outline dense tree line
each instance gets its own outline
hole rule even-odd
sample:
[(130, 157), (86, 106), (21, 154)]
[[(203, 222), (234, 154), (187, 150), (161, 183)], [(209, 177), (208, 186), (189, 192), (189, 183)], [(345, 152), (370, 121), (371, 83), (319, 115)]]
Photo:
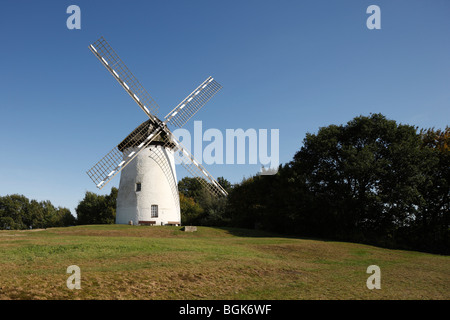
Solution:
[(75, 224), (75, 218), (71, 213), (69, 209), (60, 207), (57, 208), (52, 205), (50, 201), (43, 201), (29, 200), (26, 196), (14, 194), (12, 195), (0, 196), (0, 229), (6, 230), (29, 229), (70, 226)]
[(418, 131), (416, 127), (396, 123), (380, 114), (374, 114), (368, 117), (357, 117), (344, 125), (331, 125), (320, 129), (317, 134), (307, 134), (303, 145), (291, 162), (281, 165), (276, 175), (256, 175), (232, 186), (222, 177), (220, 182), (227, 186), (229, 194), (227, 200), (211, 198), (195, 179), (185, 178), (179, 183), (181, 198), (183, 222), (187, 224), (212, 225), (224, 225), (248, 228), (258, 228), (288, 234), (367, 243), (389, 247), (410, 249), (449, 254), (450, 248), (450, 127), (443, 130), (427, 129)]
[(26, 197), (22, 195), (9, 195), (0, 197), (0, 230), (29, 229), (72, 226), (75, 225), (98, 224), (111, 224), (115, 223), (116, 203), (118, 189), (113, 187), (109, 195), (98, 195), (92, 192), (86, 192), (85, 196), (79, 203), (76, 209), (77, 217), (73, 216), (69, 209), (60, 207), (57, 208), (52, 205), (50, 201), (42, 201), (30, 200)]
[(398, 124), (378, 113), (367, 117), (358, 117), (344, 125), (331, 125), (320, 129), (317, 134), (307, 134), (303, 146), (289, 163), (281, 166), (277, 174), (272, 176), (254, 176), (234, 186), (228, 199), (227, 212), (233, 225), (244, 227), (257, 227), (269, 230), (306, 236), (368, 243), (391, 247), (413, 249), (448, 254), (450, 250), (450, 201), (449, 197), (450, 169), (450, 129), (440, 130), (429, 129), (418, 132), (414, 126)]

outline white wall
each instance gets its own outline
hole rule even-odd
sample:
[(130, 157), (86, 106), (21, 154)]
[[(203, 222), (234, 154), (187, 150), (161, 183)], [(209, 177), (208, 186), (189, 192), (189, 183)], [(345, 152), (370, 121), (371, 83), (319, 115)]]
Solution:
[[(116, 224), (128, 224), (131, 219), (134, 225), (138, 224), (138, 221), (156, 221), (156, 225), (166, 224), (170, 221), (174, 221), (181, 222), (174, 157), (172, 150), (153, 145), (139, 153), (121, 172), (117, 203)], [(151, 205), (158, 205), (158, 218), (152, 218), (151, 216)], [(136, 183), (141, 183), (141, 191), (136, 192)], [(176, 193), (173, 192), (173, 188), (176, 188)], [(158, 152), (154, 149), (159, 148)]]

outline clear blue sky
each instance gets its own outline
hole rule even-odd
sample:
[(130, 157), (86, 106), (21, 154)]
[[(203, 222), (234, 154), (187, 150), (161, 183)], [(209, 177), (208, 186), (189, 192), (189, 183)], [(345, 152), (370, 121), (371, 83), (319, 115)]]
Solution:
[[(351, 0), (329, 1), (307, 0), (254, 0), (86, 1), (44, 1), (2, 0), (0, 6), (0, 195), (19, 193), (36, 200), (49, 200), (55, 205), (74, 209), (86, 191), (109, 193), (111, 186), (118, 186), (119, 176), (99, 192), (85, 172), (146, 118), (143, 113), (87, 48), (89, 44), (103, 35), (159, 105), (161, 118), (210, 74), (224, 87), (194, 118), (203, 121), (203, 129), (280, 129), (280, 163), (287, 163), (300, 148), (306, 132), (316, 132), (320, 126), (345, 123), (356, 116), (379, 112), (399, 122), (424, 127), (444, 128), (450, 120), (450, 2), (446, 0), (419, 1)], [(213, 165), (206, 168), (216, 177), (222, 176), (235, 183), (258, 172), (258, 166), (240, 165)], [(368, 30), (366, 8), (372, 3), (381, 7), (381, 30)], [(66, 9), (71, 3), (81, 7), (81, 30), (68, 30)]]

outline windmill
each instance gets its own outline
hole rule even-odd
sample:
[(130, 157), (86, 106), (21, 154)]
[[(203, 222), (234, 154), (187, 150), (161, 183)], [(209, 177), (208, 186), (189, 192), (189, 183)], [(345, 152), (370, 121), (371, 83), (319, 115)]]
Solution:
[(157, 104), (130, 71), (103, 37), (102, 37), (88, 47), (149, 118), (136, 128), (87, 172), (89, 176), (100, 190), (121, 171), (117, 202), (116, 223), (123, 224), (131, 224), (179, 225), (181, 220), (179, 198), (175, 166), (175, 159), (211, 193), (215, 196), (226, 196), (227, 192), (174, 136), (168, 125), (180, 128), (193, 116), (222, 88), (211, 76), (204, 81), (161, 120), (156, 116), (159, 108)]

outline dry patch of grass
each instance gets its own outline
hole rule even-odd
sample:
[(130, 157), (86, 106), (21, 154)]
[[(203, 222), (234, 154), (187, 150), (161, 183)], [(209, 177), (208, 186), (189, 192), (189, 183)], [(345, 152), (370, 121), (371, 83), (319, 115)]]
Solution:
[[(50, 229), (39, 232), (0, 231), (0, 299), (449, 299), (450, 277), (449, 257), (413, 252), (385, 249), (359, 244), (289, 238), (254, 231), (200, 227), (196, 233), (185, 233), (178, 227), (141, 227), (109, 225), (105, 226), (84, 226)], [(381, 268), (381, 290), (370, 290), (366, 288), (367, 267), (374, 264)], [(65, 272), (69, 265), (78, 265), (81, 270), (81, 290), (69, 290), (65, 284), (69, 275)]]

